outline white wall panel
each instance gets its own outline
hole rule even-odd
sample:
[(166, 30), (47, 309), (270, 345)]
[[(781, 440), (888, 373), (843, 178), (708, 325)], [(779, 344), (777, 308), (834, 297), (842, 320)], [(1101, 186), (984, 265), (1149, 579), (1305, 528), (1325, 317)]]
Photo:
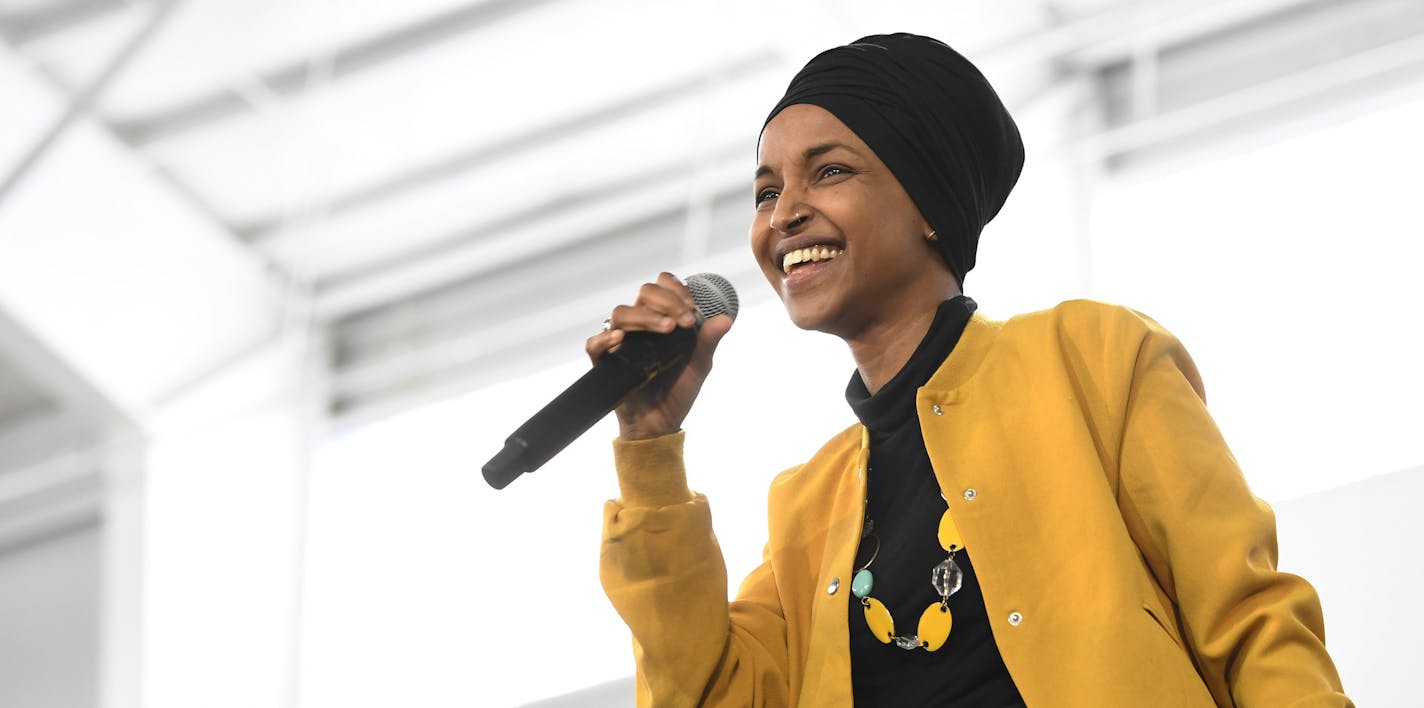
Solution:
[(0, 705), (16, 708), (90, 708), (99, 705), (100, 559), (101, 533), (97, 526), (91, 525), (70, 533), (0, 553)]
[(1414, 706), (1419, 696), (1417, 671), (1424, 665), (1424, 648), (1417, 639), (1424, 634), (1424, 609), (1419, 600), (1424, 591), (1424, 566), (1412, 558), (1420, 540), (1424, 538), (1424, 518), (1417, 510), (1424, 497), (1424, 467), (1416, 467), (1276, 504), (1281, 569), (1307, 578), (1320, 594), (1324, 611), (1327, 647), (1339, 670), (1346, 693), (1360, 706)]

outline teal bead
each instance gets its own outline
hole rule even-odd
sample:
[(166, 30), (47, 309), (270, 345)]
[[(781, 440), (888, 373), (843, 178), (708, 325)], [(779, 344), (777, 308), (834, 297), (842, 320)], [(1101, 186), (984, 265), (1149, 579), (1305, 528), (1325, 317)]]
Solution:
[(870, 595), (872, 591), (874, 582), (872, 573), (867, 569), (862, 569), (854, 575), (852, 582), (852, 594), (858, 598), (864, 598)]

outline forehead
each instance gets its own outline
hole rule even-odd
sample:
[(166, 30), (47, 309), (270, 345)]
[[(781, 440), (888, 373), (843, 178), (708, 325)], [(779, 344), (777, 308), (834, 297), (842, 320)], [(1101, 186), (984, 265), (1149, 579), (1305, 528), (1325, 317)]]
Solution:
[(787, 107), (777, 114), (764, 128), (758, 147), (758, 163), (776, 169), (783, 163), (800, 161), (808, 148), (833, 143), (843, 145), (856, 152), (869, 153), (869, 148), (843, 123), (830, 112), (819, 106), (808, 104), (796, 104)]

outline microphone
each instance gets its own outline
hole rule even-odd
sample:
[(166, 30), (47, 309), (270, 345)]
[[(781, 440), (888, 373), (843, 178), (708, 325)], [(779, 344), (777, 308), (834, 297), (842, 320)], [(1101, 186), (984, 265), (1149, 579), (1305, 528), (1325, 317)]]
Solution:
[(692, 329), (678, 328), (669, 333), (639, 331), (627, 333), (616, 350), (605, 353), (592, 368), (506, 439), (504, 448), (481, 468), (485, 479), (494, 489), (502, 489), (521, 474), (536, 470), (620, 404), (625, 398), (662, 374), (679, 370), (696, 346), (697, 332), (704, 320), (720, 314), (736, 317), (740, 305), (733, 286), (722, 276), (710, 273), (687, 276), (685, 283), (693, 295), (696, 306), (696, 323)]

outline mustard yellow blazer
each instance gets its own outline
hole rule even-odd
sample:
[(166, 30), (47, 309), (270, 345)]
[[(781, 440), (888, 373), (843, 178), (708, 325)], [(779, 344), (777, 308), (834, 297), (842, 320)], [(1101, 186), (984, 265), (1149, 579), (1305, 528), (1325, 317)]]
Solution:
[[(916, 397), (928, 456), (975, 565), (997, 647), (1028, 707), (1350, 706), (1325, 646), (1319, 597), (1305, 580), (1278, 571), (1274, 513), (1252, 495), (1205, 405), (1198, 373), (1179, 341), (1150, 319), (1126, 308), (1077, 300), (1000, 323), (975, 314), (951, 355)], [(681, 432), (652, 440), (614, 443), (621, 497), (606, 504), (600, 575), (607, 594), (633, 633), (639, 706), (851, 706), (852, 696), (848, 625), (849, 578), (860, 536), (868, 452), (866, 431), (857, 424), (831, 440), (806, 463), (781, 473), (770, 486), (769, 537), (762, 564), (745, 579), (734, 602), (726, 599), (726, 569), (713, 533), (707, 498), (689, 491), (683, 471)]]

